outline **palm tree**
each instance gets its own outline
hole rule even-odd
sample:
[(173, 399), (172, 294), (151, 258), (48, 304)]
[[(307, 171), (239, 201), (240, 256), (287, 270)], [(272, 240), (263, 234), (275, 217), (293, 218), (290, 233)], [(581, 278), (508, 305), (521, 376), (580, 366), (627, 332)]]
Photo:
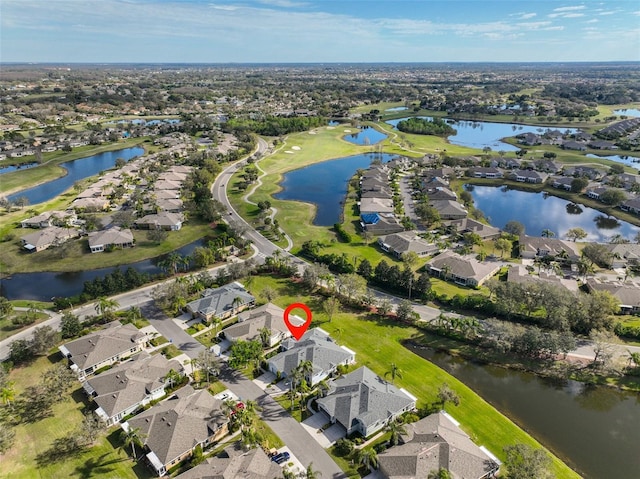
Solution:
[(132, 306), (127, 310), (126, 315), (127, 319), (132, 323), (134, 323), (139, 320), (142, 319), (142, 313), (139, 307), (135, 306)]
[(115, 300), (102, 296), (98, 298), (97, 297), (97, 301), (95, 305), (95, 309), (98, 314), (102, 316), (111, 312), (115, 310), (119, 307), (119, 303)]
[(378, 459), (376, 451), (372, 448), (365, 448), (367, 449), (362, 449), (358, 451), (357, 456), (357, 463), (362, 464), (366, 467), (370, 469), (372, 467), (377, 469), (378, 463)]
[(311, 361), (305, 360), (307, 361), (302, 361), (298, 366), (298, 368), (303, 378), (307, 379), (311, 382), (311, 375), (313, 371), (313, 364)]
[(219, 317), (214, 317), (212, 320), (215, 330), (215, 335), (217, 338), (219, 327), (220, 325), (221, 327), (222, 321)]
[(596, 271), (593, 265), (586, 257), (581, 257), (577, 263), (578, 272), (583, 276), (583, 282), (586, 281), (587, 275), (591, 275)]
[(269, 347), (270, 345), (270, 341), (272, 333), (270, 329), (266, 327), (259, 329), (260, 339), (263, 346), (264, 347)]
[(241, 297), (237, 296), (233, 299), (231, 306), (232, 306), (232, 310), (236, 310), (235, 312), (237, 313), (237, 309), (243, 304), (243, 300)]
[(448, 264), (444, 264), (441, 269), (441, 273), (440, 274), (444, 280), (447, 280), (451, 272), (451, 268)]
[(389, 423), (386, 427), (387, 432), (390, 432), (390, 443), (394, 446), (398, 444), (399, 438), (401, 434), (406, 434), (406, 430), (402, 422), (398, 420), (394, 420)]
[(385, 372), (385, 379), (387, 376), (391, 376), (391, 381), (393, 385), (394, 382), (396, 377), (402, 379), (402, 371), (395, 363), (391, 363), (391, 366), (389, 371)]
[(314, 470), (312, 466), (312, 463), (310, 463), (305, 472), (300, 477), (304, 479), (319, 479), (322, 475), (323, 474), (319, 471)]
[(319, 397), (324, 397), (326, 394), (330, 389), (330, 388), (326, 380), (321, 380), (316, 386), (317, 391)]
[(553, 238), (556, 236), (554, 232), (552, 230), (548, 229), (543, 229), (540, 236), (548, 238)]
[(13, 387), (15, 383), (12, 381), (7, 381), (4, 386), (0, 391), (0, 396), (2, 400), (6, 405), (11, 406), (11, 402), (15, 399), (15, 391)]
[(137, 460), (135, 448), (136, 443), (137, 444), (142, 447), (141, 441), (145, 435), (140, 432), (140, 428), (133, 428), (129, 427), (128, 430), (122, 430), (120, 434), (121, 439), (123, 442), (123, 447), (125, 448), (131, 445), (132, 451), (132, 456), (134, 460)]

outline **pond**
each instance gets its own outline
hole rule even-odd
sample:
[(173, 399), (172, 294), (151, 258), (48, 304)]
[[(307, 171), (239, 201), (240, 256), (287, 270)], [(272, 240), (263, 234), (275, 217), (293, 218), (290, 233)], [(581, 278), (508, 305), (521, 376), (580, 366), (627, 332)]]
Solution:
[(114, 167), (117, 159), (122, 158), (127, 161), (144, 153), (144, 149), (140, 147), (132, 147), (119, 150), (105, 152), (87, 157), (65, 162), (60, 164), (61, 167), (67, 170), (67, 175), (31, 188), (23, 190), (8, 196), (8, 201), (14, 201), (20, 197), (26, 197), (31, 205), (41, 203), (50, 200), (54, 198), (73, 186), (75, 182), (97, 174), (103, 171)]
[(35, 162), (31, 163), (23, 163), (16, 165), (12, 165), (8, 166), (0, 167), (0, 175), (14, 171), (22, 170), (30, 168), (35, 166), (39, 164)]
[(277, 199), (308, 202), (317, 205), (316, 214), (313, 220), (313, 224), (319, 226), (331, 226), (340, 220), (342, 212), (342, 203), (345, 198), (349, 181), (358, 169), (368, 168), (373, 160), (378, 159), (384, 162), (390, 161), (394, 156), (389, 154), (367, 153), (317, 163), (286, 173), (280, 185), (284, 189), (273, 196)]
[(447, 371), (473, 390), (541, 442), (587, 479), (615, 478), (620, 479), (638, 479), (640, 469), (640, 456), (637, 451), (640, 440), (640, 394), (623, 392), (613, 388), (590, 386), (570, 380), (563, 381), (543, 379), (533, 374), (485, 365), (480, 365), (428, 349), (410, 346), (410, 350)]
[(364, 127), (360, 132), (352, 133), (346, 135), (342, 138), (352, 143), (360, 145), (372, 145), (377, 143), (387, 138), (387, 135), (371, 127)]
[(606, 159), (614, 161), (636, 168), (640, 168), (640, 158), (624, 155), (615, 155), (603, 156), (592, 154), (586, 154), (585, 156), (589, 158), (595, 158)]
[(615, 114), (619, 115), (635, 117), (640, 117), (640, 109), (634, 108), (630, 108), (628, 109), (617, 109), (613, 111)]
[[(142, 273), (157, 274), (162, 271), (157, 265), (168, 255), (163, 255), (158, 257), (116, 267), (110, 267), (84, 271), (72, 272), (50, 272), (20, 273), (14, 274), (0, 280), (0, 295), (12, 300), (17, 299), (40, 301), (50, 301), (52, 297), (61, 296), (67, 297), (82, 293), (84, 283), (105, 275), (119, 268), (124, 272), (127, 268), (131, 267)], [(183, 256), (190, 255), (195, 248), (204, 244), (204, 240), (197, 240), (174, 251)], [(96, 254), (119, 254), (115, 251), (110, 253), (93, 253)]]
[(503, 228), (508, 221), (514, 220), (524, 224), (526, 234), (533, 236), (539, 236), (544, 229), (549, 229), (555, 233), (557, 238), (563, 239), (569, 229), (579, 227), (585, 230), (588, 234), (586, 241), (606, 242), (613, 236), (619, 234), (632, 241), (636, 234), (640, 232), (640, 228), (623, 221), (617, 220), (587, 206), (573, 204), (566, 200), (543, 193), (539, 193), (489, 186), (464, 185), (472, 194), (476, 208), (480, 209), (485, 215), (493, 226)]
[(399, 107), (394, 107), (386, 109), (385, 111), (387, 112), (391, 112), (404, 111), (409, 109), (408, 107), (404, 106), (397, 106)]
[[(540, 127), (508, 123), (496, 123), (480, 121), (458, 121), (450, 119), (445, 119), (457, 132), (456, 134), (448, 137), (448, 141), (453, 144), (472, 148), (481, 149), (488, 147), (495, 151), (519, 151), (519, 147), (500, 141), (502, 138), (511, 137), (524, 133), (532, 133), (541, 134), (549, 130), (558, 130), (564, 133), (577, 131), (577, 129)], [(387, 121), (387, 123), (396, 127), (399, 122), (408, 118), (402, 118)], [(418, 117), (430, 120), (434, 119), (431, 117)]]

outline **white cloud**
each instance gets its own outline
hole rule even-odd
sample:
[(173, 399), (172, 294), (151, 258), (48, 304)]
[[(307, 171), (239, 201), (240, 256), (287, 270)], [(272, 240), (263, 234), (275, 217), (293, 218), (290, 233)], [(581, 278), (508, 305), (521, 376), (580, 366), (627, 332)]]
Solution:
[(582, 13), (569, 13), (564, 15), (563, 14), (563, 18), (576, 18), (583, 17), (586, 15)]
[(561, 7), (553, 9), (554, 12), (565, 12), (569, 11), (582, 10), (586, 8), (586, 6), (582, 5), (578, 6), (573, 6)]
[(538, 15), (536, 14), (538, 13), (524, 13), (518, 18), (522, 20), (523, 20), (532, 18)]
[(305, 2), (299, 2), (288, 0), (257, 0), (259, 3), (270, 6), (281, 7), (285, 8), (298, 7), (309, 5)]
[(592, 19), (585, 21), (585, 23), (590, 24), (594, 23), (598, 23), (600, 21), (597, 19)]

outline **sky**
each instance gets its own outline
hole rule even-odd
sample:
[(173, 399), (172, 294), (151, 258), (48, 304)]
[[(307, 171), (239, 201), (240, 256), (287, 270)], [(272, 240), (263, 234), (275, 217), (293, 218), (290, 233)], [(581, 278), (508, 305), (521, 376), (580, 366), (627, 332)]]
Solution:
[(330, 63), (375, 62), (561, 62), (584, 61), (640, 61), (640, 2), (636, 0), (593, 1), (529, 0), (215, 0), (0, 0), (0, 62), (163, 63)]

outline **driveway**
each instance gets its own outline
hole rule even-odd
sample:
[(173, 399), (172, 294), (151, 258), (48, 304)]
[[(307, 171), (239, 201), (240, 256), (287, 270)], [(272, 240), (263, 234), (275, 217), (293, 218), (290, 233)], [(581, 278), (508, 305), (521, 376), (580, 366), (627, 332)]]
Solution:
[(185, 332), (182, 328), (155, 305), (153, 300), (139, 305), (143, 316), (148, 319), (151, 325), (162, 335), (184, 353), (192, 359), (197, 358), (200, 352), (204, 350), (204, 346)]
[(346, 429), (341, 425), (337, 423), (332, 425), (324, 431), (320, 431), (321, 428), (331, 421), (329, 417), (325, 412), (321, 411), (303, 421), (301, 424), (314, 439), (319, 444), (325, 449), (333, 445), (339, 439), (346, 437)]

